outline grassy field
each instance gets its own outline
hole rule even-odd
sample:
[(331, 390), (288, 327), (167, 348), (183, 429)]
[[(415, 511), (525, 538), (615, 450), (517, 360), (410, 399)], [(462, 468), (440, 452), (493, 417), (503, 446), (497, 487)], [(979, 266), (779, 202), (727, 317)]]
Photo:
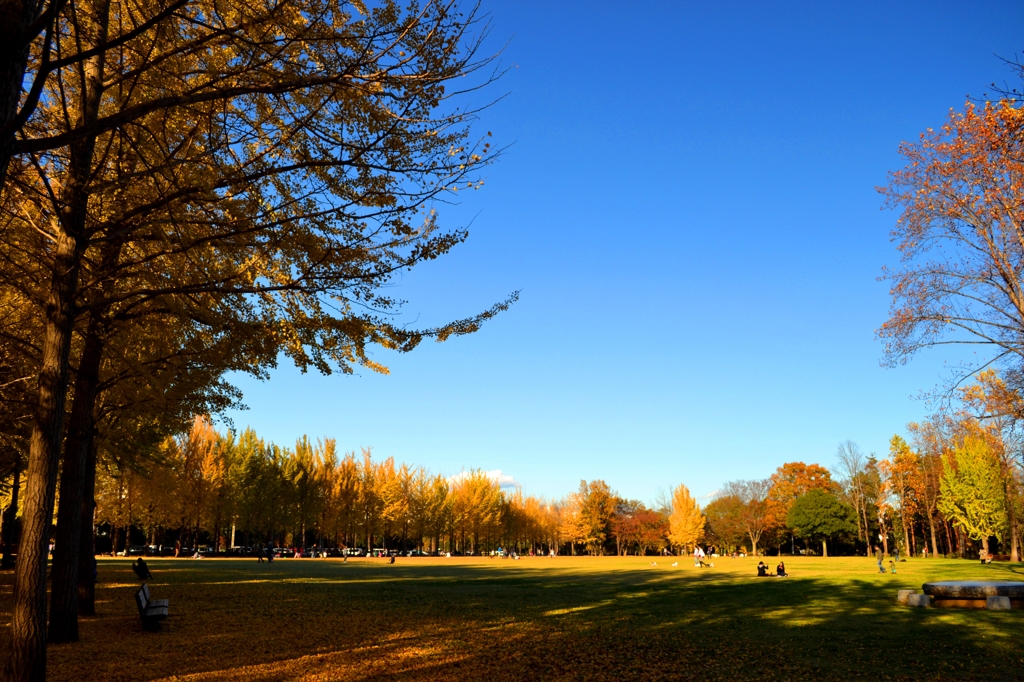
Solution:
[[(170, 598), (171, 614), (161, 633), (142, 632), (132, 596), (138, 586), (127, 560), (100, 560), (97, 617), (83, 620), (81, 643), (50, 647), (50, 678), (56, 680), (360, 680), (369, 678), (507, 680), (532, 679), (1020, 679), (1024, 674), (1024, 613), (905, 608), (895, 605), (896, 590), (939, 579), (1024, 579), (1024, 567), (949, 560), (912, 560), (900, 565), (898, 575), (877, 575), (874, 561), (864, 558), (794, 558), (787, 561), (790, 579), (757, 579), (751, 559), (717, 559), (715, 569), (696, 569), (683, 557), (677, 569), (661, 558), (655, 568), (644, 558), (562, 558), (401, 559), (393, 566), (382, 560), (291, 559), (259, 564), (254, 560), (151, 560), (153, 598)], [(11, 574), (0, 575), (3, 638), (9, 636)]]

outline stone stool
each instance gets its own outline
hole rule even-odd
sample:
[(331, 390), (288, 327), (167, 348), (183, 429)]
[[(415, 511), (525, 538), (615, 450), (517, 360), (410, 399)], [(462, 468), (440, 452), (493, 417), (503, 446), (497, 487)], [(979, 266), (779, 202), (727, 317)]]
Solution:
[(906, 606), (908, 604), (910, 596), (915, 594), (918, 592), (915, 590), (906, 589), (898, 590), (897, 596), (897, 600), (898, 604)]
[(909, 594), (907, 602), (909, 606), (916, 607), (932, 607), (932, 596), (925, 594)]

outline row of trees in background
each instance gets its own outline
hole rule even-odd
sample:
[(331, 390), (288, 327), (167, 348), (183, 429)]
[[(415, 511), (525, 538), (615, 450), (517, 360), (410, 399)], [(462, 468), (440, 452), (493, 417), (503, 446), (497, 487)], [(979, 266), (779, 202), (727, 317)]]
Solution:
[(960, 408), (908, 426), (909, 440), (896, 434), (885, 457), (865, 456), (852, 441), (839, 445), (834, 469), (801, 462), (784, 463), (768, 479), (727, 482), (702, 510), (683, 484), (653, 505), (622, 498), (603, 480), (583, 481), (578, 490), (560, 499), (543, 499), (504, 489), (483, 471), (471, 470), (449, 477), (389, 459), (375, 461), (369, 452), (340, 454), (333, 439), (312, 442), (305, 436), (290, 449), (262, 441), (254, 431), (218, 433), (206, 418), (196, 418), (189, 433), (165, 440), (155, 457), (143, 466), (136, 460), (108, 460), (97, 481), (97, 521), (110, 529), (114, 551), (131, 542), (130, 529), (145, 544), (166, 544), (169, 537), (185, 545), (208, 544), (219, 550), (269, 541), (288, 546), (362, 546), (476, 553), (502, 546), (574, 554), (636, 554), (691, 550), (698, 542), (725, 552), (823, 552), (865, 553), (876, 543), (887, 552), (964, 556), (1001, 549), (1015, 560), (1019, 557), (1022, 478), (1019, 437), (1012, 415), (1022, 399), (993, 371), (986, 371), (960, 393)]
[(1024, 413), (1024, 401), (994, 370), (979, 373), (977, 381), (960, 390), (956, 409), (948, 407), (922, 422), (908, 424), (909, 440), (894, 434), (887, 457), (866, 456), (850, 440), (839, 446), (834, 472), (815, 464), (787, 463), (765, 480), (730, 482), (704, 510), (708, 520), (706, 539), (723, 547), (775, 547), (780, 553), (787, 541), (794, 552), (797, 538), (820, 543), (825, 554), (829, 538), (864, 551), (877, 544), (887, 553), (898, 548), (902, 553), (965, 556), (996, 551), (995, 543), (1016, 562), (1020, 555), (1022, 502), (1021, 493), (1024, 476), (1018, 415)]
[(638, 501), (620, 499), (604, 481), (582, 482), (579, 491), (558, 500), (546, 500), (502, 489), (496, 480), (477, 469), (448, 477), (390, 459), (375, 462), (369, 451), (338, 453), (333, 438), (315, 441), (303, 436), (292, 449), (265, 442), (253, 431), (218, 433), (207, 418), (196, 418), (189, 433), (166, 440), (145, 467), (136, 460), (104, 462), (96, 483), (97, 522), (109, 531), (114, 552), (136, 539), (148, 544), (210, 545), (215, 551), (267, 542), (296, 547), (378, 547), (478, 553), (500, 546), (571, 553), (640, 553), (665, 548), (671, 527), (674, 544), (691, 546), (700, 539), (703, 517), (684, 486), (677, 489), (672, 509), (651, 510)]

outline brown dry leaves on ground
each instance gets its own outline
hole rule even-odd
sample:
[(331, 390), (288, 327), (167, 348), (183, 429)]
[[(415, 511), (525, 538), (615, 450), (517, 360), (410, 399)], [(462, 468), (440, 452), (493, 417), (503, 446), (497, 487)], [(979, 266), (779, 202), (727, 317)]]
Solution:
[[(250, 680), (479, 679), (887, 679), (971, 679), (985, 675), (1011, 680), (1024, 665), (1016, 640), (1021, 628), (1021, 612), (996, 613), (913, 610), (895, 606), (895, 590), (940, 577), (1021, 578), (1018, 568), (939, 560), (910, 562), (897, 576), (873, 574), (875, 564), (867, 559), (799, 559), (786, 562), (795, 578), (775, 580), (754, 579), (751, 560), (719, 559), (715, 569), (697, 570), (683, 560), (678, 568), (650, 566), (650, 558), (539, 559), (404, 559), (391, 566), (380, 560), (349, 561), (301, 559), (259, 564), (254, 560), (151, 560), (153, 598), (169, 598), (171, 615), (160, 633), (142, 632), (133, 599), (137, 584), (126, 560), (101, 560), (98, 617), (83, 619), (81, 643), (49, 647), (51, 680), (187, 680), (191, 682)], [(10, 618), (10, 574), (0, 575), (2, 618)]]

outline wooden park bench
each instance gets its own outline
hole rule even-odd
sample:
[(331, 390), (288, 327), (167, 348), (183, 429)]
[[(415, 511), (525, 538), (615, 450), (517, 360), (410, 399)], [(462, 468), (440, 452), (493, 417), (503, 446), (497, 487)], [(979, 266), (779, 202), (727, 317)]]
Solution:
[(144, 583), (135, 596), (137, 605), (144, 630), (153, 631), (159, 630), (160, 621), (164, 619), (168, 616), (168, 610), (169, 602), (165, 599), (155, 600), (151, 599), (148, 584)]

